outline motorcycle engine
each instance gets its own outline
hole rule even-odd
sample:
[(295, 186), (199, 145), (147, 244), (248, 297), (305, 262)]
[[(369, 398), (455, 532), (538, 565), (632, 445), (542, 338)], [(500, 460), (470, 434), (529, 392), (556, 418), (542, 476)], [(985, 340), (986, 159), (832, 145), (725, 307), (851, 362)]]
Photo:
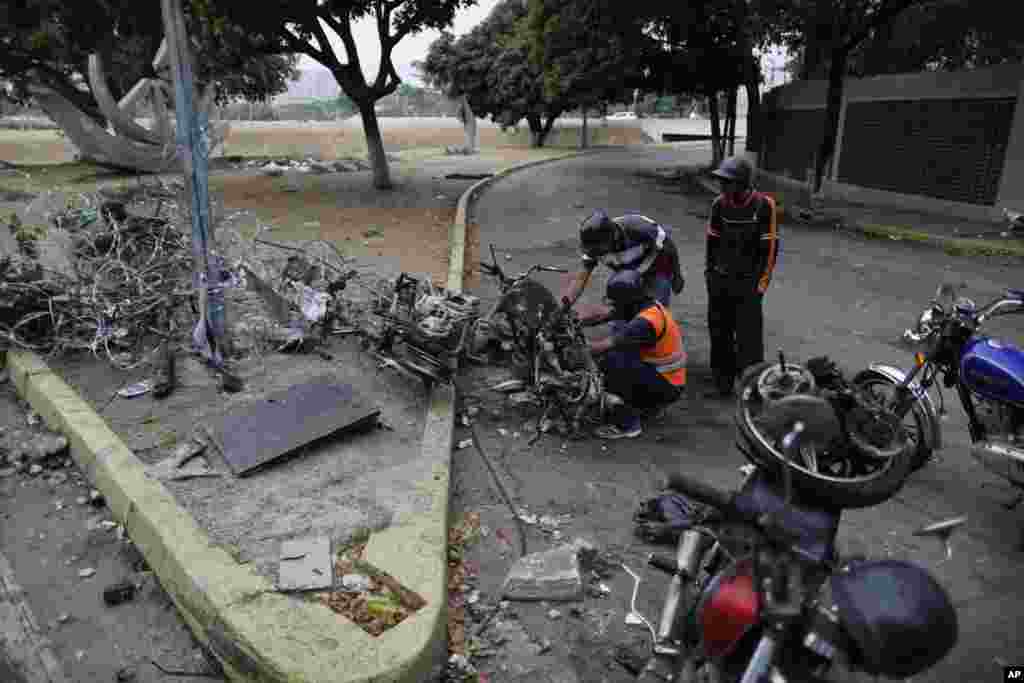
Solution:
[(976, 394), (972, 394), (977, 417), (990, 437), (1010, 441), (1024, 442), (1024, 409), (987, 399)]

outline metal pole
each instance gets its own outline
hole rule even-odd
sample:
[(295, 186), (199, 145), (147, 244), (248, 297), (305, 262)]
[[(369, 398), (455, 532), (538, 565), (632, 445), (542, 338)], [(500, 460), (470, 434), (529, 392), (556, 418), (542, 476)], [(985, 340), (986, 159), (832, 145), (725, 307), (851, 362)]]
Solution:
[(187, 34), (181, 0), (161, 0), (164, 28), (174, 76), (177, 125), (177, 145), (183, 161), (185, 186), (191, 201), (192, 243), (195, 262), (195, 281), (201, 302), (206, 301), (205, 316), (209, 334), (213, 338), (212, 361), (218, 367), (222, 366), (228, 342), (223, 289), (220, 283), (220, 270), (209, 254), (213, 233), (210, 217), (208, 177), (209, 130), (206, 113), (196, 110), (191, 50)]

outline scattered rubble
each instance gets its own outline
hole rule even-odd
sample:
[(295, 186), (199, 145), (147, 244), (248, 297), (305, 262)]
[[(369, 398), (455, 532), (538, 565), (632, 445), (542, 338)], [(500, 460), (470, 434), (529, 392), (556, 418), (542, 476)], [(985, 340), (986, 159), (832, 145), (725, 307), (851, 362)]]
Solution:
[(115, 606), (132, 600), (135, 596), (138, 587), (131, 581), (123, 581), (116, 584), (106, 587), (103, 592), (103, 601), (108, 606)]
[[(339, 159), (332, 162), (326, 162), (308, 158), (304, 160), (282, 159), (267, 161), (250, 161), (243, 167), (252, 168), (259, 168), (266, 176), (279, 177), (287, 172), (324, 174), (337, 172), (342, 173), (371, 170), (371, 165), (364, 160), (352, 158)], [(389, 160), (398, 160), (398, 158), (389, 155)]]
[(583, 596), (583, 584), (580, 572), (580, 566), (576, 547), (572, 545), (564, 545), (553, 549), (531, 554), (520, 558), (508, 573), (502, 588), (502, 595), (507, 599), (525, 601), (554, 600), (561, 601), (581, 600)]
[(283, 541), (281, 551), (277, 589), (284, 592), (319, 590), (331, 587), (333, 583), (333, 573), (331, 557), (331, 541), (326, 536), (302, 539)]

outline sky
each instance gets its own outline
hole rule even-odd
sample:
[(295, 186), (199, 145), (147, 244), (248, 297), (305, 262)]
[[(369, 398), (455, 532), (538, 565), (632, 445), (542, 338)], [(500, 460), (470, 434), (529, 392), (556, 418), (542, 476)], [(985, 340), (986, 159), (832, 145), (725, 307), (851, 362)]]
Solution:
[[(404, 80), (416, 80), (415, 73), (407, 66), (412, 62), (424, 59), (431, 43), (440, 35), (440, 31), (431, 30), (405, 36), (392, 50), (392, 60), (400, 77)], [(353, 25), (353, 32), (364, 73), (369, 80), (375, 79), (379, 67), (380, 53), (380, 45), (375, 22), (371, 19), (367, 19)], [(466, 33), (485, 19), (492, 9), (498, 4), (499, 0), (480, 0), (476, 5), (456, 11), (451, 31), (456, 37)], [(341, 40), (329, 29), (324, 29), (341, 62), (345, 60), (345, 51)], [(765, 57), (765, 67), (775, 66), (780, 67), (785, 60), (781, 53)], [(304, 55), (300, 57), (299, 67), (305, 69), (323, 68), (319, 63)]]
[[(440, 36), (440, 31), (429, 30), (406, 36), (392, 49), (392, 61), (403, 80), (410, 78), (414, 75), (401, 67), (425, 58), (431, 43)], [(363, 70), (369, 80), (375, 78), (379, 67), (380, 55), (380, 43), (375, 22), (371, 18), (353, 24), (353, 33)], [(484, 20), (499, 0), (480, 0), (476, 5), (456, 11), (451, 32), (458, 37), (467, 32)], [(341, 40), (329, 28), (325, 30), (340, 61), (345, 62), (345, 51)], [(322, 67), (318, 62), (304, 55), (300, 59), (299, 67), (305, 69)]]

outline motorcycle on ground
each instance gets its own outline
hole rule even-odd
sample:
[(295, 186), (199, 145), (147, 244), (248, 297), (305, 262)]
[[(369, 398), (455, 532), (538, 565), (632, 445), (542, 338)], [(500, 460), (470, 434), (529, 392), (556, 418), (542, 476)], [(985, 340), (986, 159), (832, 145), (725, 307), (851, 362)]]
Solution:
[[(841, 559), (835, 547), (842, 509), (808, 502), (793, 485), (790, 468), (782, 468), (781, 477), (754, 465), (737, 493), (728, 493), (681, 475), (670, 476), (667, 487), (710, 508), (702, 520), (681, 532), (675, 556), (650, 555), (648, 565), (669, 575), (671, 579), (657, 629), (635, 609), (641, 578), (624, 566), (635, 582), (627, 624), (646, 626), (651, 634), (653, 652), (638, 680), (689, 683), (819, 681), (841, 669), (894, 678), (911, 677), (933, 666), (951, 650), (958, 637), (957, 616), (947, 593), (927, 571), (912, 563), (890, 560)], [(771, 408), (769, 431), (782, 434), (783, 454), (796, 458), (802, 447), (826, 447), (842, 429), (830, 404), (820, 397), (798, 394), (782, 398)], [(914, 534), (942, 538), (950, 557), (949, 535), (967, 519), (959, 518), (923, 527)]]
[(914, 366), (907, 372), (882, 364), (874, 364), (854, 377), (854, 382), (876, 393), (894, 413), (904, 420), (915, 441), (913, 463), (915, 468), (923, 467), (940, 447), (941, 425), (928, 391), (936, 385), (941, 399), (941, 387), (935, 381), (940, 374), (945, 388), (955, 387), (968, 420), (972, 456), (986, 468), (1022, 491), (1015, 504), (1024, 499), (1024, 350), (1009, 342), (984, 335), (981, 330), (986, 320), (999, 315), (1024, 312), (1024, 289), (1007, 289), (1002, 296), (979, 309), (971, 299), (958, 297), (956, 288), (944, 285), (939, 287), (934, 299), (921, 315), (915, 327), (904, 332), (904, 341), (924, 344), (926, 350), (915, 353)]
[[(738, 446), (750, 460), (766, 471), (776, 472), (783, 467), (789, 469), (795, 485), (809, 502), (819, 499), (826, 504), (851, 508), (872, 506), (888, 499), (900, 489), (911, 471), (912, 447), (911, 433), (872, 391), (854, 381), (849, 381), (831, 360), (823, 356), (801, 363), (787, 362), (780, 351), (780, 361), (755, 364), (744, 372), (737, 383), (737, 406), (735, 418), (739, 437)], [(817, 396), (828, 402), (837, 416), (839, 428), (835, 438), (826, 443), (803, 445), (791, 458), (780, 448), (783, 434), (767, 432), (761, 422), (771, 418), (772, 408), (782, 399), (793, 395)]]

